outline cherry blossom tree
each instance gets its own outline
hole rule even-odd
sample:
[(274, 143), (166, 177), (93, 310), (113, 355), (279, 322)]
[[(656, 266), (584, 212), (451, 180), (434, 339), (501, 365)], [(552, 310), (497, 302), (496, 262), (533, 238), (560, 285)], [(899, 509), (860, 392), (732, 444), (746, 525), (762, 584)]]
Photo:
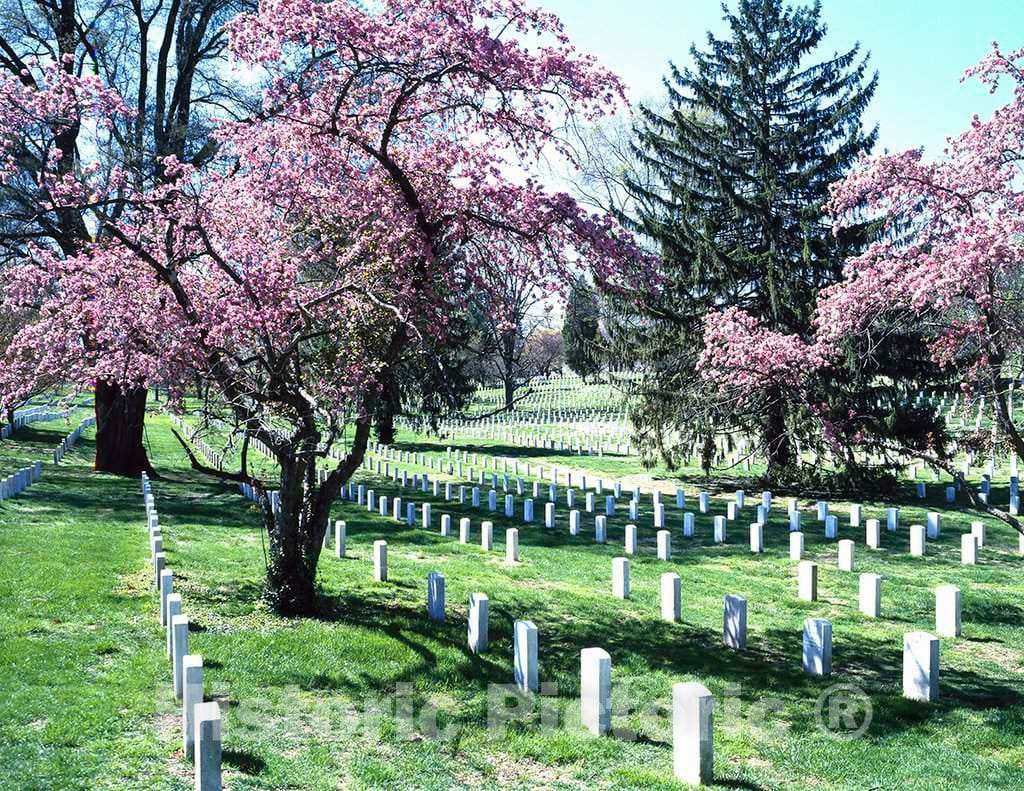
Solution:
[[(256, 4), (250, 0), (199, 0), (195, 2), (140, 0), (124, 3), (101, 0), (27, 0), (4, 4), (0, 29), (0, 74), (19, 85), (20, 93), (51, 90), (54, 82), (49, 72), (54, 65), (74, 77), (89, 75), (124, 99), (131, 112), (114, 112), (104, 118), (73, 118), (62, 124), (36, 123), (17, 130), (9, 148), (16, 173), (0, 182), (0, 271), (22, 263), (29, 243), (74, 253), (102, 232), (104, 220), (124, 210), (116, 188), (104, 200), (78, 205), (65, 199), (55, 207), (47, 188), (53, 170), (76, 175), (93, 172), (92, 184), (104, 184), (106, 176), (116, 174), (138, 190), (162, 179), (161, 158), (171, 155), (200, 167), (211, 160), (216, 142), (209, 136), (211, 115), (246, 115), (249, 99), (259, 95), (251, 80), (232, 79), (225, 68), (227, 37), (224, 21)], [(96, 426), (94, 467), (99, 471), (132, 476), (151, 470), (143, 442), (147, 392), (143, 387), (123, 392), (116, 381), (100, 380), (93, 385)]]
[[(966, 131), (949, 139), (942, 157), (929, 161), (919, 149), (868, 159), (831, 189), (836, 234), (868, 217), (882, 224), (878, 238), (859, 255), (848, 260), (843, 281), (820, 292), (812, 339), (767, 332), (739, 310), (714, 313), (707, 317), (703, 376), (722, 383), (743, 398), (778, 382), (802, 392), (813, 408), (816, 378), (832, 376), (841, 357), (853, 345), (867, 358), (892, 334), (912, 325), (923, 335), (936, 369), (950, 374), (969, 399), (985, 398), (1010, 449), (1024, 457), (1024, 439), (1012, 419), (1007, 396), (1012, 383), (1020, 377), (1024, 342), (1024, 190), (1021, 180), (1024, 163), (1024, 49), (1006, 54), (995, 44), (992, 52), (964, 75), (998, 89), (1001, 81), (1011, 83), (1012, 97), (986, 121), (975, 115)], [(842, 419), (823, 421), (820, 427), (837, 446), (864, 443), (868, 426), (853, 410)], [(909, 450), (952, 472), (949, 443), (937, 434), (920, 437)]]
[[(171, 381), (171, 400), (181, 404), (187, 383), (197, 378), (213, 386), (230, 425), (242, 440), (239, 470), (215, 469), (188, 450), (195, 468), (255, 487), (269, 539), (267, 599), (282, 614), (314, 612), (316, 566), (332, 503), (363, 459), (381, 384), (410, 348), (443, 344), (450, 319), (466, 307), (467, 296), (488, 288), (487, 270), (498, 256), (545, 291), (558, 291), (581, 266), (611, 289), (645, 262), (610, 218), (591, 215), (566, 195), (551, 193), (529, 175), (549, 146), (570, 157), (558, 130), (578, 119), (593, 120), (623, 100), (616, 77), (572, 49), (555, 17), (514, 0), (385, 0), (371, 11), (346, 1), (271, 0), (229, 24), (233, 54), (246, 68), (266, 71), (269, 85), (258, 117), (221, 124), (216, 165), (201, 173), (171, 156), (162, 161), (167, 183), (136, 195), (124, 216), (106, 223), (104, 236), (79, 254), (61, 257), (37, 248), (8, 291), (14, 298), (41, 304), (40, 319), (16, 337), (9, 357), (22, 363), (5, 376), (1, 390), (9, 400), (39, 371), (60, 367), (78, 381), (107, 377), (126, 387)], [(279, 470), (280, 509), (272, 512), (269, 483), (251, 472), (248, 443), (255, 438), (270, 449)], [(87, 331), (104, 341), (86, 349), (68, 340)]]

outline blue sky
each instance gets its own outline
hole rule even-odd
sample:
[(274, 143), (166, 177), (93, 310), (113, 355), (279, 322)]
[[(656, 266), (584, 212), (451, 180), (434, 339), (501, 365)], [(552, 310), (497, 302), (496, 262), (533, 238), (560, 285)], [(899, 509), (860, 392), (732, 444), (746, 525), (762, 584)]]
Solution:
[[(859, 40), (881, 77), (878, 91), (865, 120), (880, 127), (880, 147), (895, 151), (923, 144), (932, 155), (940, 152), (946, 137), (965, 129), (973, 112), (988, 114), (1000, 101), (975, 81), (960, 83), (963, 70), (980, 59), (997, 39), (1005, 51), (1024, 46), (1024, 0), (824, 0), (822, 16), (830, 31), (820, 51), (843, 51)], [(690, 43), (704, 43), (707, 29), (721, 35), (726, 29), (721, 19), (720, 0), (534, 0), (560, 16), (576, 48), (594, 55), (626, 81), (633, 100), (662, 96), (661, 82), (670, 59), (680, 66), (689, 64)]]

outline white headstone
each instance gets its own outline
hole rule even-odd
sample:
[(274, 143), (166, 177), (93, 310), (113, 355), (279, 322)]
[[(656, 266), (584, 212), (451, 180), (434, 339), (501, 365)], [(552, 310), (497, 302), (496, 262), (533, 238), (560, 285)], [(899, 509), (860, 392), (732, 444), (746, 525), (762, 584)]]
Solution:
[(168, 596), (167, 605), (167, 618), (165, 646), (167, 660), (173, 661), (173, 632), (172, 625), (174, 617), (181, 614), (182, 610), (182, 599), (180, 594), (173, 593)]
[(659, 560), (666, 561), (671, 560), (671, 533), (667, 530), (659, 530), (656, 537), (657, 543), (657, 556)]
[(866, 522), (866, 543), (869, 548), (874, 549), (879, 549), (880, 545), (880, 522), (876, 519), (868, 519)]
[(966, 533), (961, 535), (961, 562), (965, 565), (975, 565), (977, 561), (977, 539), (973, 533)]
[(724, 644), (729, 647), (739, 650), (745, 649), (747, 638), (747, 602), (741, 595), (729, 594), (724, 597), (724, 628), (723, 632)]
[(188, 654), (188, 637), (189, 619), (183, 615), (174, 615), (171, 621), (173, 674), (173, 687), (176, 700), (182, 700), (183, 692), (183, 657)]
[(221, 762), (222, 758), (221, 741), (221, 719), (219, 707), (216, 702), (197, 703), (194, 708), (195, 728), (195, 791), (221, 791)]
[(518, 530), (514, 528), (510, 528), (506, 530), (506, 563), (513, 564), (519, 561), (519, 541)]
[(660, 603), (662, 619), (669, 622), (678, 622), (681, 617), (681, 580), (678, 574), (672, 572), (662, 573), (660, 580)]
[(958, 637), (961, 633), (961, 593), (960, 588), (954, 585), (942, 585), (937, 588), (935, 594), (935, 621), (936, 633), (941, 637)]
[(161, 572), (159, 589), (160, 593), (159, 606), (160, 610), (159, 615), (160, 625), (166, 627), (168, 622), (167, 617), (167, 598), (173, 591), (173, 575), (170, 569), (163, 569)]
[(433, 621), (441, 623), (445, 621), (445, 582), (444, 577), (440, 572), (432, 571), (427, 575), (427, 608), (428, 618)]
[(638, 529), (636, 525), (632, 524), (628, 524), (625, 528), (625, 546), (624, 551), (630, 555), (636, 554), (638, 547)]
[(804, 546), (804, 537), (803, 533), (798, 531), (790, 533), (789, 548), (789, 556), (791, 560), (801, 560)]
[(727, 539), (727, 519), (723, 516), (719, 515), (714, 517), (714, 543), (724, 543)]
[(873, 573), (862, 573), (859, 577), (859, 608), (861, 613), (869, 617), (876, 618), (880, 617), (880, 596), (881, 576)]
[(539, 691), (538, 672), (538, 634), (536, 626), (531, 621), (514, 621), (514, 676), (516, 685), (520, 690), (535, 692)]
[(818, 568), (816, 562), (805, 560), (799, 563), (798, 568), (798, 595), (800, 599), (807, 601), (816, 601), (817, 597), (817, 574)]
[(487, 650), (489, 639), (489, 600), (486, 594), (477, 592), (469, 594), (468, 639), (468, 645), (471, 652), (475, 654), (479, 654)]
[(203, 661), (201, 656), (195, 655), (185, 655), (183, 659), (182, 733), (184, 754), (189, 759), (194, 759), (195, 737), (195, 705), (203, 703)]
[(803, 644), (803, 669), (806, 673), (817, 676), (826, 676), (831, 674), (832, 654), (832, 624), (828, 620), (809, 618), (804, 621)]
[(375, 540), (373, 546), (374, 568), (374, 579), (378, 582), (383, 582), (387, 581), (388, 575), (387, 545), (386, 540)]
[(581, 651), (581, 712), (583, 725), (594, 735), (600, 736), (609, 732), (611, 728), (611, 663), (609, 654), (601, 648), (586, 648)]
[(622, 557), (618, 558), (614, 558), (612, 562), (612, 585), (613, 595), (621, 599), (625, 599), (629, 598), (630, 588), (630, 574), (629, 559)]
[(907, 698), (923, 702), (935, 702), (939, 696), (939, 657), (940, 643), (938, 638), (926, 632), (913, 632), (904, 635), (903, 662), (903, 695)]
[(886, 510), (887, 530), (892, 531), (896, 531), (899, 526), (899, 508), (891, 507)]
[(691, 682), (673, 684), (673, 769), (675, 777), (684, 783), (692, 785), (710, 785), (713, 781), (713, 717), (714, 701), (711, 692), (702, 684)]
[(764, 549), (763, 525), (759, 523), (750, 524), (749, 533), (750, 531), (750, 550), (754, 553), (762, 553)]
[(838, 548), (838, 566), (840, 570), (850, 572), (854, 571), (854, 541), (847, 539), (839, 541)]
[(921, 557), (925, 555), (926, 535), (926, 528), (922, 525), (911, 525), (910, 530), (910, 554), (914, 557)]

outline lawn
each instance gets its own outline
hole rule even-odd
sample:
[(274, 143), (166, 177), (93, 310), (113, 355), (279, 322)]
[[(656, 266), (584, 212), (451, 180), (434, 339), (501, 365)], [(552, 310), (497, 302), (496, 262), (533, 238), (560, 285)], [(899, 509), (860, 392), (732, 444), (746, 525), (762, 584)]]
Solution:
[[(773, 511), (763, 556), (751, 555), (746, 543), (749, 505), (724, 546), (711, 543), (711, 515), (698, 517), (696, 539), (683, 539), (674, 503), (668, 504), (675, 554), (669, 563), (654, 559), (649, 497), (640, 516), (642, 552), (632, 559), (632, 598), (623, 602), (611, 596), (611, 560), (621, 554), (626, 508), (609, 520), (609, 544), (593, 543), (593, 517), (585, 514), (580, 536), (568, 536), (567, 511), (560, 497), (557, 530), (531, 525), (494, 515), (495, 552), (479, 548), (481, 511), (434, 500), (434, 531), (406, 526), (346, 503), (335, 510), (348, 523), (348, 559), (323, 554), (320, 567), (321, 611), (316, 619), (280, 620), (258, 602), (265, 552), (257, 513), (233, 488), (192, 473), (163, 416), (146, 422), (151, 457), (165, 478), (153, 482), (167, 557), (191, 623), (190, 650), (204, 657), (207, 696), (222, 703), (225, 779), (231, 789), (673, 788), (670, 723), (665, 714), (673, 682), (699, 680), (715, 694), (715, 775), (722, 788), (956, 789), (1021, 788), (1024, 782), (1024, 608), (1016, 536), (993, 522), (978, 567), (959, 565), (959, 536), (976, 516), (944, 509), (943, 534), (923, 559), (910, 559), (906, 526), (940, 506), (937, 486), (928, 502), (905, 501), (899, 534), (884, 532), (882, 551), (865, 549), (862, 532), (841, 521), (840, 536), (857, 539), (856, 571), (882, 573), (882, 619), (867, 620), (857, 610), (857, 575), (836, 569), (836, 545), (805, 510), (806, 557), (820, 562), (818, 602), (797, 600), (795, 563), (788, 559), (784, 506)], [(148, 588), (148, 554), (139, 483), (91, 474), (89, 435), (60, 468), (45, 464), (42, 481), (0, 509), (0, 788), (189, 788), (153, 591)], [(912, 704), (900, 695), (902, 634), (934, 628), (934, 587), (955, 582), (963, 589), (963, 636), (942, 641), (941, 701), (933, 705)], [(540, 678), (558, 689), (545, 697), (545, 723), (559, 713), (560, 727), (543, 727), (538, 717), (488, 729), (488, 685), (512, 682), (512, 621), (530, 619), (539, 627)], [(594, 645), (611, 653), (616, 736), (595, 739), (578, 727), (579, 651)], [(824, 734), (816, 724), (815, 705), (822, 691), (839, 682), (853, 684), (869, 695), (874, 716), (865, 735), (852, 741)], [(802, 620), (829, 617), (834, 627), (834, 674), (828, 681), (805, 676), (800, 666)], [(749, 599), (749, 649), (737, 653), (721, 645), (722, 597), (732, 592)], [(466, 650), (467, 599), (476, 590), (489, 595), (491, 647), (479, 657)], [(45, 427), (21, 432), (0, 448), (0, 466), (56, 445), (62, 432)], [(682, 624), (659, 620), (658, 582), (665, 570), (682, 576)], [(435, 569), (447, 579), (447, 622), (441, 626), (425, 618), (425, 579)], [(471, 545), (437, 534), (441, 513), (473, 518)], [(390, 580), (374, 583), (370, 547), (380, 537), (389, 543)], [(361, 479), (380, 493), (421, 501), (427, 496), (363, 473)], [(615, 458), (577, 457), (559, 464), (620, 475), (634, 470), (602, 466)], [(520, 528), (521, 564), (504, 565), (504, 530)], [(880, 516), (885, 503), (865, 503), (864, 519)], [(423, 443), (425, 438), (401, 435), (402, 443)]]

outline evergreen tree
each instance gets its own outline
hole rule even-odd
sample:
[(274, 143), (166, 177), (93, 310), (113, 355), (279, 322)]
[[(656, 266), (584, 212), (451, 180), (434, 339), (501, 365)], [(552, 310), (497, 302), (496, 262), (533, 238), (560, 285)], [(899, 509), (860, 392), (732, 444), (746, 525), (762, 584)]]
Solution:
[(572, 371), (584, 379), (599, 372), (601, 368), (601, 359), (598, 347), (600, 306), (596, 294), (586, 281), (580, 278), (573, 283), (568, 300), (562, 329), (565, 363)]
[[(641, 438), (669, 461), (680, 449), (708, 443), (714, 434), (739, 429), (758, 434), (774, 475), (793, 466), (800, 419), (783, 393), (767, 394), (758, 403), (736, 404), (708, 398), (694, 369), (703, 344), (703, 318), (709, 310), (738, 305), (772, 329), (808, 335), (815, 298), (821, 288), (839, 281), (844, 258), (865, 241), (866, 228), (856, 228), (837, 239), (824, 212), (829, 186), (876, 142), (877, 130), (865, 131), (860, 120), (878, 84), (858, 46), (822, 60), (812, 57), (826, 33), (820, 3), (794, 8), (779, 0), (740, 0), (736, 12), (722, 7), (731, 34), (722, 40), (709, 34), (705, 51), (692, 46), (693, 68), (670, 70), (667, 113), (644, 110), (636, 135), (636, 154), (657, 177), (653, 187), (638, 180), (631, 184), (639, 209), (635, 218), (625, 217), (662, 257), (668, 285), (641, 295), (640, 310), (623, 300), (616, 336), (632, 338), (632, 353), (645, 374), (633, 416)], [(663, 445), (669, 435), (675, 445)]]

